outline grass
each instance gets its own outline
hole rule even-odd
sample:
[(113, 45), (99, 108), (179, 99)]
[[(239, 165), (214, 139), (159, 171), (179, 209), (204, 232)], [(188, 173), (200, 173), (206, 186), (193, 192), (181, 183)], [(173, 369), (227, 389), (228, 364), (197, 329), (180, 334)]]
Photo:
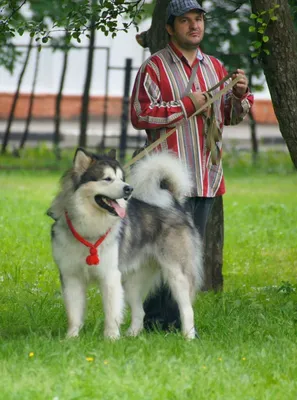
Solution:
[[(187, 343), (179, 334), (145, 333), (138, 338), (124, 338), (114, 343), (102, 340), (103, 318), (100, 296), (96, 287), (89, 288), (88, 297), (88, 314), (85, 327), (79, 339), (65, 341), (66, 321), (61, 296), (57, 269), (52, 260), (50, 245), (50, 220), (44, 214), (57, 189), (60, 171), (0, 171), (0, 244), (0, 399), (68, 399), (127, 399), (131, 400), (148, 399), (213, 399), (244, 400), (297, 399), (297, 291), (296, 272), (297, 268), (296, 223), (297, 217), (296, 196), (297, 174), (293, 172), (288, 156), (268, 154), (262, 157), (257, 166), (251, 166), (249, 157), (234, 155), (226, 157), (227, 193), (224, 198), (225, 210), (224, 293), (203, 293), (198, 297), (195, 307), (195, 317), (201, 339)], [(36, 154), (26, 166), (31, 167), (46, 165), (47, 156), (43, 155), (43, 163)], [(123, 332), (128, 325), (128, 317)]]

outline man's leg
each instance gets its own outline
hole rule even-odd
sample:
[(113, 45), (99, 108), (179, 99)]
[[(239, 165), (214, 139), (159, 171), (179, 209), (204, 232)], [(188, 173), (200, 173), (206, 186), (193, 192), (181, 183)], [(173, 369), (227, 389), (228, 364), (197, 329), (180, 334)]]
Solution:
[[(164, 330), (168, 330), (171, 325), (178, 329), (180, 328), (180, 319), (179, 310), (177, 304), (173, 298), (170, 291), (167, 286), (162, 285), (155, 294), (147, 299), (144, 303), (144, 310), (145, 314), (144, 321), (144, 327), (149, 330), (156, 326)], [(193, 218), (195, 226), (203, 240), (205, 233), (207, 222), (211, 214), (212, 207), (214, 202), (214, 198), (194, 197), (186, 199), (186, 208), (191, 214)]]
[(203, 241), (204, 238), (207, 222), (211, 214), (211, 212), (214, 202), (214, 198), (196, 197), (192, 197), (187, 199), (186, 203), (186, 207), (188, 211), (190, 211), (193, 217), (194, 222), (195, 226), (199, 233)]

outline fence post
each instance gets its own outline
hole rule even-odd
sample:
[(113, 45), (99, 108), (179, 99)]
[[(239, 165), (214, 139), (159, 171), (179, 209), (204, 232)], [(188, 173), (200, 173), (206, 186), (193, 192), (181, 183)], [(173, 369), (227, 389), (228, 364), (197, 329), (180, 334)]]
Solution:
[(120, 145), (120, 161), (123, 163), (125, 159), (127, 143), (127, 131), (129, 119), (129, 109), (130, 87), (131, 81), (132, 63), (132, 59), (128, 58), (127, 60), (126, 58), (125, 69), (124, 92), (122, 104), (121, 130)]

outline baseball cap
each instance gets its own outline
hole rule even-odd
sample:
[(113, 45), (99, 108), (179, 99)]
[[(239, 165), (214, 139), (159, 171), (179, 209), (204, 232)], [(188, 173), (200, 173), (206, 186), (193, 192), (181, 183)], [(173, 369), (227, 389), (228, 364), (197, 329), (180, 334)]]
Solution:
[(192, 10), (202, 11), (200, 12), (206, 13), (206, 12), (200, 5), (196, 0), (172, 0), (169, 4), (167, 8), (167, 15), (166, 13), (167, 18), (166, 20), (167, 22), (174, 17), (180, 16)]

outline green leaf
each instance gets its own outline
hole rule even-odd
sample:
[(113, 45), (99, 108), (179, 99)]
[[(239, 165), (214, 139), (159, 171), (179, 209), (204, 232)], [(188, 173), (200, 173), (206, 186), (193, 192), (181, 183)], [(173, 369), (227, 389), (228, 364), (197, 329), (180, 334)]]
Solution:
[(251, 19), (256, 19), (258, 16), (257, 15), (252, 13), (250, 16)]
[(267, 36), (263, 36), (263, 40), (262, 38), (263, 42), (265, 42), (265, 43), (269, 41), (269, 37)]
[(273, 16), (272, 18), (271, 16), (271, 21), (275, 21), (279, 19), (278, 18), (277, 16)]
[(258, 55), (258, 53), (252, 53), (251, 56), (253, 58), (257, 57)]
[(261, 18), (257, 18), (257, 22), (260, 23), (264, 22), (263, 21), (263, 19)]
[(256, 29), (255, 26), (250, 26), (249, 28), (249, 32), (255, 32)]
[(264, 52), (268, 55), (270, 55), (270, 51), (267, 49), (263, 49)]
[(261, 47), (262, 43), (260, 41), (257, 41), (253, 42), (253, 45), (255, 49), (257, 49)]

